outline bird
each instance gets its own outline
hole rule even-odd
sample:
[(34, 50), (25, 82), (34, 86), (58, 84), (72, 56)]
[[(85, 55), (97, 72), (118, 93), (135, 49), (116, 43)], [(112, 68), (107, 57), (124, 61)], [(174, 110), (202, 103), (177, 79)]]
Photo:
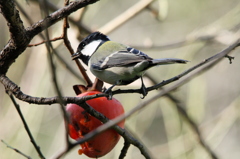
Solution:
[(150, 57), (146, 54), (136, 49), (126, 45), (117, 42), (111, 41), (109, 37), (100, 32), (97, 31), (90, 34), (81, 41), (78, 46), (76, 53), (72, 54), (72, 60), (80, 59), (83, 63), (87, 65), (92, 73), (95, 76), (102, 81), (112, 85), (112, 86), (104, 91), (110, 93), (113, 87), (117, 85), (127, 85), (131, 83), (140, 78), (142, 83), (141, 87), (142, 93), (144, 98), (148, 93), (143, 81), (142, 77), (146, 70), (155, 66), (160, 65), (172, 64), (177, 63), (184, 64), (189, 61), (181, 59), (175, 58), (166, 58), (154, 59)]

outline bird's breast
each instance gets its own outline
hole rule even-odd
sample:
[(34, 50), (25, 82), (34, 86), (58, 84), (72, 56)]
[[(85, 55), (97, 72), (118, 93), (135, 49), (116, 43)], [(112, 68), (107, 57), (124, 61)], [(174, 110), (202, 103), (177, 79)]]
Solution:
[(126, 85), (131, 83), (140, 77), (141, 77), (143, 72), (139, 73), (135, 73), (133, 67), (114, 67), (103, 70), (96, 70), (90, 67), (91, 72), (98, 78), (103, 81), (110, 84), (122, 85)]

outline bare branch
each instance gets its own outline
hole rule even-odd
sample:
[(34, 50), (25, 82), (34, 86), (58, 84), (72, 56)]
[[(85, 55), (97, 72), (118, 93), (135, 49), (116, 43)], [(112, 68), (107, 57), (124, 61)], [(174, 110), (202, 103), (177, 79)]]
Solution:
[(44, 44), (48, 42), (52, 42), (60, 40), (64, 39), (63, 38), (62, 36), (58, 37), (48, 40), (50, 41), (44, 40), (38, 43), (34, 44), (29, 44), (28, 47), (38, 46)]
[[(70, 17), (69, 20), (69, 21), (78, 27), (81, 31), (87, 33), (85, 34), (90, 34), (92, 31), (87, 27), (80, 22), (82, 21), (74, 20), (74, 19)], [(48, 1), (46, 1), (46, 4), (49, 10), (54, 11), (59, 10), (59, 8), (57, 6), (52, 3)], [(40, 2), (37, 0), (33, 0), (33, 2), (38, 2), (36, 3)]]
[[(20, 87), (19, 87), (6, 76), (4, 75), (0, 75), (0, 79), (1, 83), (5, 86), (5, 90), (8, 91), (10, 91), (14, 96), (20, 100), (24, 101), (31, 104), (32, 103), (42, 105), (51, 104), (55, 104), (60, 102), (59, 99), (60, 101), (59, 97), (52, 97), (48, 98), (40, 97), (33, 97), (29, 95), (23, 93), (20, 89)], [(81, 97), (62, 97), (62, 99), (64, 102), (64, 104), (69, 103), (74, 103), (80, 105), (84, 102), (88, 100), (100, 97), (104, 97), (107, 95), (102, 93), (103, 94), (97, 94), (89, 96)]]
[(202, 147), (209, 153), (212, 158), (213, 159), (218, 159), (218, 158), (214, 151), (211, 150), (211, 149), (205, 141), (199, 129), (198, 128), (198, 127), (192, 119), (186, 112), (183, 108), (184, 107), (181, 101), (169, 94), (165, 95), (174, 102), (178, 110), (182, 116), (187, 122), (191, 127), (193, 130), (197, 135), (198, 140)]
[[(62, 33), (63, 40), (65, 45), (69, 51), (71, 55), (74, 54), (74, 51), (68, 38), (67, 28), (68, 29), (70, 27), (68, 21), (68, 17), (66, 17), (64, 18), (63, 29), (63, 35)], [(85, 68), (82, 65), (79, 60), (75, 60), (76, 63), (80, 71), (80, 72), (82, 75), (87, 84), (87, 86), (91, 86), (93, 84), (86, 72)], [(66, 2), (67, 6), (69, 2)]]
[(17, 149), (12, 147), (5, 142), (6, 141), (1, 140), (1, 142), (2, 142), (9, 148), (15, 151), (25, 157), (29, 159), (30, 159), (32, 158), (28, 156), (23, 153)]
[(22, 121), (25, 129), (26, 130), (31, 142), (32, 142), (33, 145), (38, 154), (41, 159), (45, 159), (45, 158), (40, 149), (40, 148), (35, 141), (29, 128), (27, 122), (26, 122), (24, 117), (22, 113), (19, 105), (15, 100), (13, 96), (10, 92), (7, 91), (7, 93), (12, 101)]
[[(26, 29), (25, 31), (24, 26), (19, 14), (19, 13), (15, 6), (14, 1), (10, 0), (9, 1), (1, 0), (0, 1), (0, 6), (1, 12), (6, 20), (8, 24), (10, 34), (12, 41), (13, 44), (20, 46), (25, 43), (23, 39), (28, 38), (26, 34)], [(15, 47), (17, 47), (16, 45)]]
[(213, 40), (217, 36), (215, 35), (205, 35), (201, 36), (192, 38), (194, 37), (192, 37), (188, 38), (188, 37), (182, 40), (169, 43), (160, 45), (161, 44), (154, 44), (150, 46), (138, 45), (130, 45), (133, 47), (139, 49), (144, 49), (161, 50), (166, 50), (178, 48), (184, 46), (189, 45), (193, 43), (200, 42), (207, 42)]
[(104, 33), (107, 34), (109, 33), (118, 27), (123, 24), (127, 21), (129, 20), (135, 15), (141, 11), (145, 8), (151, 3), (155, 0), (142, 0), (140, 1), (133, 6), (117, 17), (108, 23), (104, 26), (98, 29), (99, 31)]
[[(6, 1), (2, 0), (0, 0), (0, 6), (1, 12), (5, 18), (8, 24), (11, 37), (11, 38), (8, 43), (0, 53), (0, 73), (6, 73), (8, 68), (14, 61), (19, 55), (20, 53), (24, 51), (26, 49), (21, 47), (21, 46), (27, 45), (30, 40), (31, 39), (27, 36), (26, 31), (24, 28), (22, 21), (20, 18), (19, 12), (16, 10), (15, 5), (13, 0)], [(16, 51), (18, 49), (19, 54)]]
[[(73, 12), (79, 9), (88, 5), (96, 2), (98, 0), (91, 0), (73, 1), (67, 6), (60, 9), (47, 16), (47, 17), (41, 20), (29, 27), (25, 30), (17, 10), (16, 9), (13, 0), (4, 1), (6, 0), (0, 0), (0, 4), (1, 12), (4, 16), (8, 23), (10, 27), (9, 30), (10, 30), (12, 39), (7, 44), (0, 53), (0, 74), (5, 74), (10, 66), (19, 55), (25, 50), (29, 43), (32, 38), (47, 28), (59, 21)], [(11, 16), (7, 15), (11, 14)]]
[(130, 143), (125, 141), (124, 143), (124, 147), (122, 148), (121, 153), (119, 157), (119, 159), (123, 159), (125, 157), (130, 146)]

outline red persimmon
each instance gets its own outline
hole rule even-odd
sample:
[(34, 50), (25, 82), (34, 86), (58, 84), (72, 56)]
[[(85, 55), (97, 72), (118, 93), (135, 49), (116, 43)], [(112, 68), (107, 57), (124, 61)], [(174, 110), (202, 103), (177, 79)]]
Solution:
[[(69, 115), (69, 125), (68, 123), (69, 133), (70, 137), (76, 140), (84, 137), (84, 135), (92, 131), (103, 124), (103, 123), (94, 117), (89, 114), (81, 107), (75, 104), (68, 104), (66, 109)], [(79, 149), (79, 154), (84, 154), (89, 157), (95, 158), (100, 157), (105, 155), (112, 150), (119, 140), (120, 136), (115, 130), (110, 129), (98, 135), (86, 142), (80, 145), (82, 149)], [(115, 99), (109, 100), (105, 97), (102, 97), (93, 99), (87, 101), (87, 103), (97, 111), (101, 113), (110, 119), (113, 119), (120, 115), (124, 113), (123, 107), (119, 101)], [(90, 91), (77, 95), (80, 97), (97, 94), (102, 92), (94, 91)], [(124, 121), (122, 121), (117, 125), (123, 128), (124, 126)]]

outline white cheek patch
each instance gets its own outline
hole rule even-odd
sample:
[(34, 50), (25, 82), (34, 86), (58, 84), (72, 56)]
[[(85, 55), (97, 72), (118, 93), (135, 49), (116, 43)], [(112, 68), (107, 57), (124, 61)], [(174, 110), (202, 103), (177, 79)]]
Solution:
[(94, 41), (86, 45), (81, 51), (82, 54), (87, 56), (91, 56), (95, 51), (100, 44), (101, 42), (101, 40), (96, 40), (98, 41)]

